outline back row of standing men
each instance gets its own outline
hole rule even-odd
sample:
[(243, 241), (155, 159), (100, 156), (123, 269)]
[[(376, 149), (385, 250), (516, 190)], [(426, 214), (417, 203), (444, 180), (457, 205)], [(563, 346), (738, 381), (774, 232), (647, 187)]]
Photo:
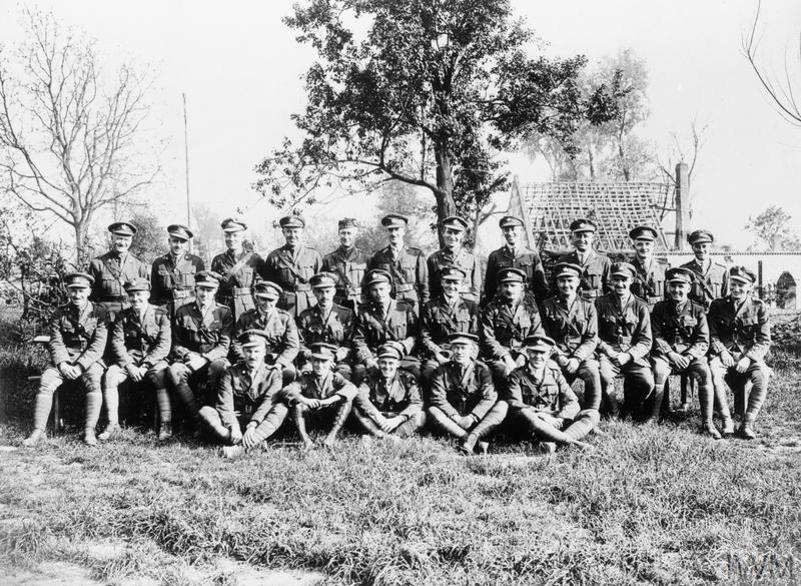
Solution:
[[(708, 258), (712, 235), (702, 230), (689, 235), (696, 259), (672, 271), (652, 256), (656, 230), (640, 226), (631, 231), (635, 254), (632, 263), (615, 263), (592, 248), (596, 226), (587, 219), (572, 223), (574, 250), (559, 260), (552, 276), (553, 297), (538, 253), (523, 246), (523, 222), (508, 215), (499, 222), (507, 244), (490, 254), (483, 282), (478, 258), (461, 247), (468, 223), (456, 216), (441, 222), (443, 248), (429, 256), (403, 243), (408, 219), (393, 213), (382, 220), (390, 244), (369, 257), (354, 247), (357, 223), (347, 218), (339, 222), (340, 247), (324, 257), (302, 243), (304, 221), (293, 215), (280, 220), (286, 244), (263, 258), (242, 248), (246, 224), (231, 218), (222, 223), (227, 251), (215, 256), (207, 272), (201, 259), (187, 252), (191, 231), (182, 225), (168, 227), (170, 252), (154, 261), (151, 271), (127, 251), (136, 228), (125, 221), (110, 225), (112, 251), (92, 261), (86, 276), (75, 275), (69, 292), (90, 284), (89, 298), (114, 321), (106, 357), (107, 369), (103, 382), (86, 359), (90, 339), (77, 340), (77, 351), (54, 355), (54, 366), (43, 375), (30, 445), (42, 435), (54, 389), (63, 379), (85, 377), (95, 399), (87, 413), (86, 441), (93, 443), (102, 384), (109, 415), (108, 437), (117, 426), (116, 387), (122, 380), (148, 378), (157, 391), (163, 436), (169, 435), (170, 405), (166, 387), (222, 437), (221, 411), (198, 410), (197, 381), (210, 378), (208, 403), (219, 402), (220, 383), (241, 361), (243, 378), (249, 377), (246, 349), (261, 345), (281, 372), (280, 389), (301, 384), (288, 403), (314, 412), (327, 397), (309, 398), (303, 389), (322, 382), (305, 378), (336, 368), (339, 388), (349, 380), (366, 386), (375, 417), (361, 417), (363, 427), (380, 435), (385, 418), (374, 403), (388, 404), (385, 361), (411, 376), (401, 387), (417, 386), (418, 376), (428, 397), (430, 419), (463, 441), (467, 452), (505, 417), (510, 404), (525, 412), (538, 403), (547, 432), (529, 421), (532, 431), (564, 443), (577, 443), (596, 422), (599, 408), (614, 414), (618, 409), (613, 389), (615, 376), (625, 376), (623, 411), (647, 420), (657, 420), (669, 372), (689, 372), (698, 377), (704, 432), (721, 437), (712, 421), (714, 397), (726, 434), (733, 432), (723, 379), (735, 390), (735, 406), (748, 381), (754, 383), (748, 413), (743, 413), (742, 436), (753, 437), (752, 423), (764, 397), (769, 332), (765, 308), (748, 294), (754, 279), (751, 272), (739, 266), (730, 271)], [(471, 378), (485, 366), (474, 361), (479, 340), (481, 357), (506, 400), (489, 405), (483, 386), (455, 378), (469, 361)], [(172, 338), (159, 364), (169, 357), (172, 364), (156, 369), (143, 347), (152, 345), (165, 322)], [(438, 384), (447, 404), (477, 405), (468, 413), (445, 415), (435, 397)], [(568, 385), (578, 376), (586, 382), (581, 412)], [(144, 325), (148, 296), (151, 305), (163, 308), (161, 324)], [(52, 333), (70, 329), (69, 311), (57, 317)], [(423, 424), (419, 417), (403, 417), (397, 429)], [(83, 328), (81, 311), (72, 314), (73, 330)], [(345, 404), (360, 394), (349, 391), (341, 395)], [(470, 389), (485, 396), (476, 403)], [(139, 345), (139, 357), (129, 355)], [(560, 430), (574, 429), (572, 437)]]

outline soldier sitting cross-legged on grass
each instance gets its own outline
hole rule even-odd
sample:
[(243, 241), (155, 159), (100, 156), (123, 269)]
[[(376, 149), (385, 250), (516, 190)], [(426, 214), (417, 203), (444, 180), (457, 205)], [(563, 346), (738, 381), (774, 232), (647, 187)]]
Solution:
[(243, 357), (239, 362), (227, 368), (220, 379), (215, 407), (205, 406), (200, 410), (200, 417), (207, 430), (216, 441), (228, 445), (222, 450), (225, 456), (234, 457), (257, 447), (277, 431), (287, 416), (288, 408), (283, 400), (280, 367), (265, 363), (267, 336), (262, 330), (247, 330), (237, 338)]

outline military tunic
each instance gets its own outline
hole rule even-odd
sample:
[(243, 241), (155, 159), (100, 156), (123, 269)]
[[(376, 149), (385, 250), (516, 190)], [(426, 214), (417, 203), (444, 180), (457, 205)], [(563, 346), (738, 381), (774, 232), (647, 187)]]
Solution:
[(515, 304), (507, 303), (505, 299), (498, 297), (492, 301), (482, 310), (480, 321), (480, 339), (481, 353), (493, 369), (494, 374), (508, 374), (503, 367), (503, 362), (507, 356), (514, 359), (521, 354), (522, 341), (529, 336), (544, 334), (538, 308), (532, 297), (526, 297)]
[(356, 312), (362, 300), (362, 283), (369, 259), (367, 255), (355, 247), (347, 249), (341, 246), (324, 257), (322, 263), (322, 270), (331, 273), (336, 276), (336, 287), (335, 302)]
[(310, 345), (323, 342), (335, 345), (339, 348), (347, 348), (347, 355), (336, 362), (336, 369), (346, 378), (351, 379), (351, 370), (348, 364), (351, 358), (352, 350), (352, 340), (355, 327), (355, 313), (349, 309), (336, 304), (333, 305), (327, 316), (323, 316), (322, 309), (319, 304), (302, 312), (298, 320), (298, 329), (300, 337), (300, 361), (309, 362), (311, 354)]
[(418, 323), (417, 316), (412, 306), (403, 301), (390, 300), (386, 312), (382, 312), (381, 307), (374, 303), (363, 304), (356, 321), (353, 339), (354, 346), (356, 353), (356, 360), (362, 364), (375, 359), (375, 353), (379, 347), (388, 341), (397, 341), (403, 345), (407, 355), (411, 353), (415, 346), (418, 334)]
[(446, 297), (440, 296), (426, 303), (423, 309), (420, 321), (420, 348), (422, 353), (430, 357), (447, 349), (447, 341), (450, 334), (457, 333), (463, 333), (478, 334), (478, 307), (475, 302), (461, 298), (456, 299), (452, 306)]
[(376, 435), (382, 434), (377, 424), (381, 416), (386, 417), (401, 416), (407, 420), (392, 431), (392, 435), (403, 437), (411, 435), (421, 427), (426, 422), (422, 412), (423, 403), (415, 377), (409, 373), (399, 369), (392, 380), (387, 380), (377, 371), (369, 372), (360, 386), (354, 402), (355, 407), (354, 414), (365, 430)]
[(665, 275), (667, 267), (667, 263), (661, 260), (653, 257), (649, 266), (644, 266), (640, 258), (636, 256), (630, 263), (636, 268), (636, 273), (630, 288), (631, 292), (645, 301), (652, 310), (656, 303), (665, 299), (666, 289), (666, 284)]
[(211, 270), (216, 272), (222, 276), (216, 296), (217, 302), (226, 306), (231, 310), (234, 320), (238, 320), (244, 312), (254, 308), (255, 304), (252, 295), (252, 286), (257, 277), (263, 276), (265, 271), (263, 259), (257, 253), (243, 251), (237, 255), (230, 249), (215, 256), (211, 263)]
[(151, 368), (158, 366), (162, 368), (166, 367), (166, 359), (171, 349), (171, 327), (169, 317), (161, 308), (149, 304), (144, 307), (141, 316), (134, 308), (129, 308), (123, 311), (112, 326), (111, 345), (113, 363), (120, 368), (124, 368), (130, 365)]
[(278, 307), (288, 311), (294, 320), (304, 311), (316, 304), (316, 300), (312, 292), (309, 280), (322, 269), (322, 258), (316, 250), (300, 245), (295, 251), (285, 245), (269, 253), (266, 261), (265, 278), (280, 285), (284, 290), (278, 302)]
[(388, 246), (374, 253), (368, 264), (368, 269), (383, 269), (391, 275), (393, 281), (392, 294), (397, 301), (406, 301), (418, 311), (430, 298), (429, 292), (428, 271), (425, 257), (422, 251), (413, 247), (403, 247), (397, 254)]
[(246, 331), (251, 329), (263, 331), (267, 334), (267, 357), (269, 361), (279, 365), (283, 368), (292, 368), (292, 364), (298, 354), (300, 346), (296, 324), (289, 313), (280, 309), (274, 309), (268, 314), (264, 314), (260, 309), (256, 308), (246, 312), (239, 318), (234, 329), (234, 340), (231, 345), (231, 353), (234, 362), (242, 360), (244, 357), (241, 346), (236, 340), (239, 335)]
[(352, 401), (358, 393), (357, 388), (349, 381), (341, 375), (335, 372), (330, 371), (325, 373), (323, 377), (319, 377), (313, 372), (303, 373), (298, 380), (286, 387), (285, 394), (287, 402), (291, 405), (295, 404), (301, 397), (312, 399), (324, 400), (336, 395), (340, 396), (346, 401)]
[(482, 279), (480, 264), (476, 256), (463, 249), (455, 253), (449, 250), (442, 249), (429, 256), (427, 264), (429, 283), (429, 293), (431, 298), (438, 298), (442, 293), (441, 276), (443, 269), (454, 267), (461, 269), (466, 275), (459, 292), (465, 299), (476, 303), (480, 301)]
[(690, 299), (703, 305), (704, 309), (708, 311), (713, 300), (724, 297), (728, 294), (728, 270), (725, 265), (712, 261), (706, 269), (700, 266), (694, 258), (691, 262), (685, 263), (682, 267), (687, 268), (693, 271), (695, 278), (689, 295)]
[(471, 360), (469, 364), (464, 365), (451, 361), (439, 367), (436, 372), (432, 381), (430, 399), (429, 403), (431, 408), (439, 409), (444, 415), (452, 419), (470, 415), (474, 420), (474, 424), (484, 418), (497, 401), (498, 397), (493, 384), (491, 372), (487, 365), (479, 361)]
[(195, 255), (187, 253), (177, 260), (172, 254), (168, 253), (157, 258), (153, 263), (151, 271), (151, 286), (150, 303), (159, 306), (169, 306), (170, 315), (173, 315), (176, 308), (194, 299), (195, 274), (206, 269), (203, 260)]
[(147, 266), (131, 254), (127, 253), (121, 258), (119, 254), (113, 251), (109, 251), (91, 261), (87, 271), (94, 279), (89, 297), (90, 301), (98, 303), (105, 308), (111, 321), (112, 321), (121, 310), (130, 306), (124, 287), (126, 283), (138, 278), (148, 279), (149, 275)]
[(611, 260), (605, 255), (592, 250), (585, 253), (583, 262), (579, 258), (578, 251), (575, 250), (570, 253), (559, 258), (559, 262), (568, 262), (579, 265), (583, 267), (583, 273), (579, 285), (579, 294), (585, 299), (592, 301), (603, 295), (609, 291), (611, 264)]
[(498, 285), (497, 276), (502, 269), (511, 267), (521, 269), (526, 275), (526, 284), (527, 290), (533, 293), (538, 304), (542, 303), (548, 296), (549, 289), (540, 255), (537, 252), (524, 247), (513, 251), (506, 245), (494, 251), (488, 257), (484, 287), (484, 293), (483, 304), (489, 303), (495, 297)]

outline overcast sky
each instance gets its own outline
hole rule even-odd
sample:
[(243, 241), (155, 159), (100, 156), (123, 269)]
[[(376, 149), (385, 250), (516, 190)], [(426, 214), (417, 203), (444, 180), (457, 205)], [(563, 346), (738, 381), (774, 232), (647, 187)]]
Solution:
[[(0, 0), (0, 39), (12, 40), (20, 38), (19, 7), (30, 4), (50, 9), (64, 22), (81, 28), (98, 39), (100, 50), (112, 59), (128, 58), (153, 65), (158, 105), (153, 114), (170, 142), (163, 181), (155, 208), (169, 217), (181, 218), (184, 210), (183, 121), (181, 93), (188, 95), (190, 126), (190, 184), (194, 202), (207, 202), (226, 215), (237, 206), (248, 209), (264, 225), (277, 214), (251, 190), (254, 165), (287, 134), (294, 134), (289, 115), (302, 109), (304, 98), (300, 77), (314, 57), (308, 48), (297, 44), (280, 19), (291, 11), (290, 0), (224, 2), (143, 0), (134, 3), (90, 0), (24, 2)], [(547, 3), (517, 0), (514, 7), (547, 43), (549, 55), (570, 56), (581, 52), (594, 61), (629, 47), (648, 62), (651, 117), (642, 132), (667, 152), (673, 132), (686, 141), (693, 118), (709, 126), (693, 185), (695, 213), (693, 225), (708, 227), (736, 246), (746, 246), (751, 240), (742, 230), (749, 217), (773, 202), (785, 207), (801, 226), (801, 200), (798, 196), (801, 177), (801, 130), (781, 119), (761, 90), (740, 49), (741, 34), (751, 23), (756, 3), (748, 0), (675, 0), (671, 2), (644, 2), (640, 0), (565, 0)], [(801, 27), (801, 3), (796, 0), (770, 0), (764, 3), (761, 30), (764, 35), (759, 57), (769, 72), (782, 73), (787, 51), (794, 66), (799, 67), (798, 44)], [(522, 181), (548, 180), (543, 166), (517, 159), (512, 168)], [(797, 88), (801, 97), (801, 70), (796, 69)]]

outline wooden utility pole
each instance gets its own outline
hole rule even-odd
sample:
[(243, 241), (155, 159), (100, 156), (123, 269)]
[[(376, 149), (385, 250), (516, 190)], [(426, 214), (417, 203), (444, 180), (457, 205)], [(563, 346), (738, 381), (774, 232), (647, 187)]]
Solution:
[(183, 103), (184, 124), (185, 136), (185, 178), (186, 200), (186, 224), (189, 228), (191, 219), (190, 196), (189, 171), (189, 160), (188, 137), (188, 126), (187, 103), (186, 94), (182, 93)]
[(687, 246), (685, 236), (685, 232), (689, 227), (689, 208), (690, 204), (689, 179), (689, 169), (686, 163), (681, 162), (676, 165), (675, 206), (676, 213), (674, 246), (676, 250), (685, 250)]

